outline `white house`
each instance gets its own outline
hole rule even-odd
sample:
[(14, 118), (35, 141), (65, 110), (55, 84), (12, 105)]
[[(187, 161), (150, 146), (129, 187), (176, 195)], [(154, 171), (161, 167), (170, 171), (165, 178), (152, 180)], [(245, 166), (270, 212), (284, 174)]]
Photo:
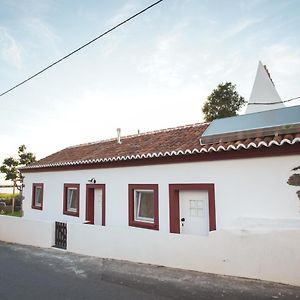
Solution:
[(300, 285), (300, 238), (300, 205), (295, 188), (286, 184), (292, 169), (300, 164), (300, 106), (295, 106), (264, 111), (215, 121), (210, 124), (202, 123), (139, 134), (69, 147), (40, 160), (22, 169), (25, 184), (23, 205), (24, 219), (40, 222), (60, 222), (68, 224), (67, 249), (81, 253), (216, 273), (258, 278)]
[[(138, 227), (166, 232), (208, 235), (210, 231), (242, 225), (243, 219), (277, 220), (281, 219), (288, 220), (299, 219), (299, 204), (293, 188), (286, 183), (292, 169), (299, 163), (300, 145), (300, 106), (217, 120), (211, 124), (201, 123), (129, 136), (92, 143), (69, 147), (22, 169), (25, 176), (25, 186), (24, 217), (30, 219), (47, 220), (77, 223), (88, 223), (105, 226), (120, 227)], [(242, 122), (237, 126), (248, 125), (249, 117), (257, 124), (260, 118), (272, 119), (276, 113), (287, 117), (286, 127), (298, 120), (297, 126), (281, 128), (280, 119), (268, 128), (255, 128), (249, 133), (244, 129), (238, 132), (232, 127), (230, 132), (221, 133), (224, 137), (201, 144), (204, 139), (208, 139), (213, 135), (203, 136), (203, 132), (209, 132), (217, 122), (223, 130), (228, 122)], [(288, 121), (289, 116), (294, 117)]]

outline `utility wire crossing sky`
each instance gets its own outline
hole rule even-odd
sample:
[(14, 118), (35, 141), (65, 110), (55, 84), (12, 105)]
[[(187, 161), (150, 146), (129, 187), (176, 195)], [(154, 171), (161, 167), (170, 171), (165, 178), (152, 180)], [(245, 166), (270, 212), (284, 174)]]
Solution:
[(56, 61), (46, 67), (40, 71), (31, 76), (18, 84), (0, 94), (0, 97), (6, 94), (20, 86), (49, 69), (79, 51), (98, 40), (99, 39), (123, 25), (129, 21), (142, 14), (148, 10), (165, 0), (159, 0), (138, 12), (130, 17), (119, 23), (103, 33), (73, 51)]
[(220, 83), (231, 82), (236, 85), (238, 93), (248, 101), (259, 61), (267, 65), (281, 99), (293, 99), (285, 105), (299, 105), (300, 59), (300, 42), (298, 29), (300, 22), (300, 0), (277, 1), (235, 0), (230, 2), (221, 0), (174, 0), (166, 1), (144, 0), (86, 0), (42, 0), (36, 1), (0, 0), (0, 93), (10, 90), (14, 84), (29, 78), (49, 62), (57, 62), (57, 58), (62, 58), (85, 45), (81, 41), (94, 41), (96, 33), (105, 32), (152, 5), (158, 5), (146, 13), (114, 31), (92, 47), (87, 47), (67, 63), (58, 63), (39, 76), (8, 93), (1, 100), (0, 137), (1, 144), (0, 161), (9, 156), (16, 156), (18, 147), (23, 144), (39, 159), (69, 146), (116, 137), (116, 128), (122, 128), (122, 136), (184, 125), (203, 122), (203, 115), (201, 109), (205, 100)]

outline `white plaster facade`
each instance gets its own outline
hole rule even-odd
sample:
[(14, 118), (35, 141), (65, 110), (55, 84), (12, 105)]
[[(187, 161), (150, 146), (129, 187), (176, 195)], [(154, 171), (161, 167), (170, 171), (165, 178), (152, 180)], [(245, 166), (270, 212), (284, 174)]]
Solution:
[[(124, 229), (128, 227), (128, 184), (159, 184), (159, 232), (169, 233), (169, 184), (184, 183), (213, 183), (215, 187), (216, 230), (230, 228), (234, 229), (247, 228), (300, 228), (300, 203), (295, 192), (298, 188), (290, 186), (286, 183), (291, 174), (291, 170), (299, 163), (300, 155), (290, 155), (288, 156), (226, 160), (158, 165), (131, 167), (95, 169), (53, 172), (25, 173), (25, 186), (23, 206), (25, 219), (53, 221), (60, 221), (81, 224), (85, 222), (86, 208), (86, 185), (91, 178), (95, 178), (98, 184), (106, 184), (106, 228), (112, 227)], [(63, 183), (80, 183), (80, 213), (79, 217), (63, 215)], [(43, 210), (31, 209), (32, 189), (32, 183), (44, 183)], [(147, 234), (150, 229), (141, 229)]]
[[(291, 169), (299, 164), (300, 155), (287, 156), (172, 164), (117, 168), (95, 169), (72, 171), (25, 173), (24, 210), (24, 219), (0, 216), (0, 240), (44, 247), (49, 247), (54, 244), (54, 221), (68, 222), (67, 251), (106, 258), (119, 259), (198, 271), (268, 280), (300, 286), (300, 203), (296, 193), (297, 187), (289, 186), (286, 182), (291, 173)], [(209, 236), (190, 235), (169, 233), (169, 185), (178, 183), (215, 183), (216, 231), (210, 231)], [(128, 223), (128, 184), (159, 184), (159, 230), (130, 227)], [(106, 226), (96, 225), (84, 225), (85, 213), (86, 185), (91, 178), (95, 178), (97, 183), (106, 184)], [(79, 217), (63, 215), (63, 183), (80, 183), (80, 212)], [(43, 210), (31, 209), (32, 183), (44, 183)]]

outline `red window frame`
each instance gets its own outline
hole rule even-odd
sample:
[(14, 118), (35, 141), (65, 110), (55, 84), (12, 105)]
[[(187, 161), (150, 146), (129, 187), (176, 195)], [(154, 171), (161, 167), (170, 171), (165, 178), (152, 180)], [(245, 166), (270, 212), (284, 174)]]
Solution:
[(208, 192), (209, 217), (209, 231), (213, 231), (216, 230), (216, 220), (215, 197), (215, 189), (213, 183), (199, 183), (193, 184), (186, 183), (188, 184), (169, 184), (169, 198), (170, 220), (170, 233), (180, 233), (180, 225), (179, 212), (180, 208), (179, 199), (179, 190), (204, 190)]
[[(64, 184), (63, 207), (63, 214), (73, 216), (79, 217), (79, 213), (80, 209), (79, 205), (80, 201), (80, 184), (70, 183), (66, 183)], [(68, 198), (67, 200), (68, 190), (70, 188), (76, 188), (77, 190), (77, 200), (76, 198), (77, 210), (75, 211), (69, 211), (67, 208), (67, 204)]]
[[(44, 184), (42, 183), (33, 183), (32, 186), (32, 203), (31, 207), (32, 209), (43, 210), (43, 198), (44, 188)], [(41, 206), (37, 206), (36, 203), (36, 189), (37, 187), (41, 188)]]
[[(159, 230), (159, 218), (158, 197), (158, 184), (129, 184), (128, 187), (128, 198), (129, 220), (129, 226), (137, 227), (155, 230)], [(154, 194), (154, 222), (152, 223), (144, 221), (136, 220), (135, 221), (134, 202), (134, 191), (136, 190), (153, 190)]]

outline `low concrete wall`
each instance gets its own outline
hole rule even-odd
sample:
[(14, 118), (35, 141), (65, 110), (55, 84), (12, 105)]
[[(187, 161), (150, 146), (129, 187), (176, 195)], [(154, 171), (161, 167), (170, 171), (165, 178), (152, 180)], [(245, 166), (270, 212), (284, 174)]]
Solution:
[(123, 230), (90, 225), (68, 224), (68, 251), (94, 256), (132, 261), (205, 272), (266, 280), (300, 286), (300, 230), (266, 231), (232, 231), (222, 230), (210, 233), (209, 237), (202, 237), (172, 234), (163, 234), (159, 232), (134, 228)]
[(50, 247), (53, 245), (54, 235), (54, 226), (53, 222), (37, 221), (27, 220), (22, 218), (16, 217), (6, 216), (0, 215), (0, 240), (7, 242), (16, 243), (41, 247)]
[[(121, 229), (110, 227), (76, 224), (68, 223), (68, 251), (86, 255), (159, 265), (176, 268), (228, 275), (260, 279), (300, 286), (300, 229), (275, 230), (220, 230), (210, 233), (208, 237), (204, 237), (188, 235), (168, 234), (155, 231), (136, 228)], [(0, 216), (0, 240), (4, 241), (41, 247), (52, 247), (54, 240), (54, 222), (34, 221), (16, 217)]]

